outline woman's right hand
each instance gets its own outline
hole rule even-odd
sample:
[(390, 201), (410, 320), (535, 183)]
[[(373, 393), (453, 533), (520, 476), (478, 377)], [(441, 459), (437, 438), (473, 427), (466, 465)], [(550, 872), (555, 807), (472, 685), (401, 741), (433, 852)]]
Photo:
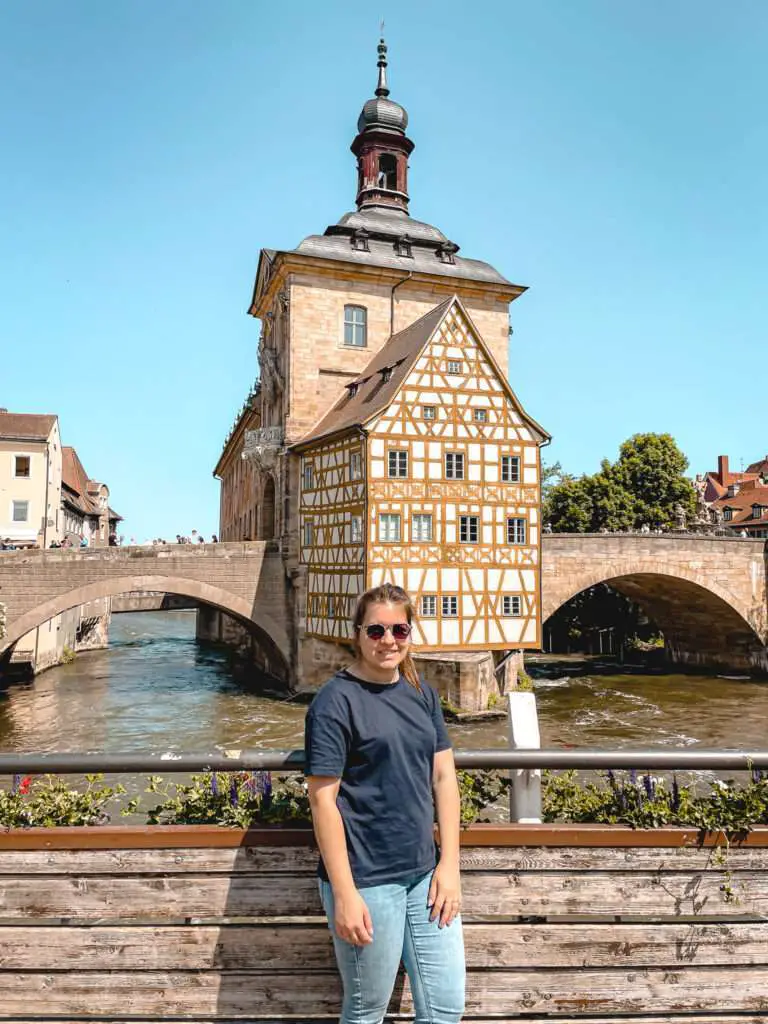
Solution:
[(354, 889), (349, 892), (340, 895), (334, 894), (334, 927), (337, 937), (350, 944), (360, 946), (370, 944), (373, 940), (373, 925), (369, 910), (358, 890)]

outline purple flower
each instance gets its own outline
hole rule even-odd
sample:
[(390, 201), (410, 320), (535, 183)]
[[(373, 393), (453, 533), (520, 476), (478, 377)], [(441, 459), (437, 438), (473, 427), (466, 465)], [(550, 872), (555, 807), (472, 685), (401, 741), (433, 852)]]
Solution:
[(21, 775), (18, 773), (13, 775), (13, 778), (11, 792), (12, 795), (16, 795), (19, 790), (21, 782)]
[(643, 777), (643, 784), (648, 800), (653, 800), (655, 793), (655, 783), (649, 773), (646, 773)]
[(239, 804), (239, 798), (237, 782), (237, 777), (233, 775), (230, 781), (229, 795), (230, 801), (233, 807), (237, 807)]
[(210, 785), (212, 797), (218, 797), (219, 793), (217, 775), (214, 771), (211, 775)]
[(615, 789), (616, 785), (616, 781), (614, 771), (610, 768), (607, 772), (607, 778), (609, 783), (611, 787)]
[(633, 786), (637, 786), (637, 772), (635, 768), (631, 768), (629, 772), (629, 778), (630, 782)]

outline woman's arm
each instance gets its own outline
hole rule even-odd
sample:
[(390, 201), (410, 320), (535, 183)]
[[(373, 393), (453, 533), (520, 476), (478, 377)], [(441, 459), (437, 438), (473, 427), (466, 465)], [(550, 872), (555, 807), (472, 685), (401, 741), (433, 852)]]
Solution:
[(432, 879), (429, 896), (429, 903), (432, 908), (430, 920), (439, 919), (440, 928), (450, 924), (459, 912), (461, 903), (459, 860), (460, 798), (453, 753), (450, 748), (434, 754), (433, 789), (440, 839), (440, 858)]
[(355, 885), (351, 871), (343, 823), (336, 801), (340, 785), (340, 778), (312, 776), (307, 779), (314, 832), (333, 892), (334, 900), (334, 928), (339, 938), (351, 944), (363, 946), (373, 940), (373, 926), (369, 911)]

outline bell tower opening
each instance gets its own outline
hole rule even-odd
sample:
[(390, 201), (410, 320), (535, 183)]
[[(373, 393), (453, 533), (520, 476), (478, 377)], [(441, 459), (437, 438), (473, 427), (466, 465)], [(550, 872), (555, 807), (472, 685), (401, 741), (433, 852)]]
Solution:
[(393, 191), (397, 190), (397, 162), (394, 155), (387, 153), (379, 154), (379, 168), (377, 178), (377, 185), (381, 188)]

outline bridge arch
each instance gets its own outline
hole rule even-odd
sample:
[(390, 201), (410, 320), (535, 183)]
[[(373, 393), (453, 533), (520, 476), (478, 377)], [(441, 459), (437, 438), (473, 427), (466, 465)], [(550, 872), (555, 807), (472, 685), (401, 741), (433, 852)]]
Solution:
[(97, 582), (79, 586), (60, 594), (36, 606), (9, 623), (7, 633), (0, 641), (0, 654), (14, 646), (22, 636), (61, 613), (92, 601), (131, 592), (162, 592), (179, 595), (215, 607), (254, 628), (267, 643), (269, 648), (277, 653), (283, 664), (285, 679), (289, 678), (290, 654), (289, 639), (283, 627), (271, 616), (260, 609), (254, 609), (251, 603), (219, 587), (193, 579), (169, 575), (128, 575), (101, 579)]
[(563, 580), (560, 585), (545, 588), (542, 612), (544, 622), (575, 597), (597, 584), (605, 584), (640, 606), (656, 623), (664, 634), (668, 654), (673, 662), (694, 666), (728, 669), (765, 670), (765, 650), (761, 627), (761, 609), (743, 606), (739, 599), (709, 573), (705, 575), (690, 566), (649, 559), (631, 560), (594, 567)]

